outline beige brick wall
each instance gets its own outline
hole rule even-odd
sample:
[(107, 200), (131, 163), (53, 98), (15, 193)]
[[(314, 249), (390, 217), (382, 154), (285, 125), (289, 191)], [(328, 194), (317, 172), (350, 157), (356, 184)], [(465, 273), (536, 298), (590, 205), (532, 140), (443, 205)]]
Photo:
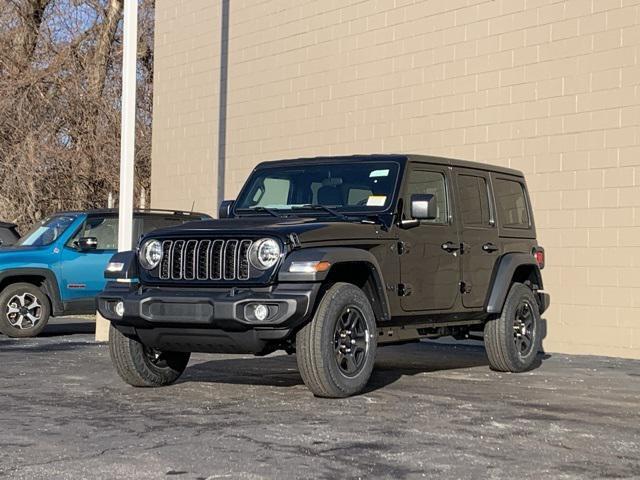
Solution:
[(219, 95), (220, 8), (217, 1), (183, 0), (165, 0), (156, 3), (153, 136), (152, 143), (152, 180), (151, 203), (154, 208), (172, 208), (210, 212), (217, 199), (215, 190), (217, 174), (218, 117)]
[[(254, 164), (261, 160), (313, 155), (377, 152), (405, 152), (438, 154), (519, 168), (526, 172), (534, 201), (540, 240), (547, 248), (546, 284), (553, 297), (546, 348), (551, 351), (598, 354), (640, 358), (640, 0), (313, 0), (232, 0), (230, 14), (227, 159), (227, 196), (234, 196)], [(152, 196), (154, 205), (190, 207), (194, 199), (198, 208), (215, 212), (220, 0), (158, 0), (156, 86)]]

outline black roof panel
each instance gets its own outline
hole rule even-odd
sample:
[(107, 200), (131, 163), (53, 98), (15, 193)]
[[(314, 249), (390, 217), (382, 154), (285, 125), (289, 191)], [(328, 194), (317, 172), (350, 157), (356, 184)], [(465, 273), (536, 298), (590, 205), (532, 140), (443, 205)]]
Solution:
[(455, 159), (443, 157), (414, 154), (361, 154), (363, 155), (306, 157), (291, 159), (260, 162), (255, 168), (264, 168), (274, 164), (281, 165), (293, 165), (310, 161), (313, 161), (318, 163), (340, 161), (364, 161), (379, 160), (407, 162), (406, 160), (427, 162), (461, 168), (471, 168), (479, 170), (495, 172), (514, 176), (523, 177), (523, 173), (515, 169), (487, 164), (479, 162)]

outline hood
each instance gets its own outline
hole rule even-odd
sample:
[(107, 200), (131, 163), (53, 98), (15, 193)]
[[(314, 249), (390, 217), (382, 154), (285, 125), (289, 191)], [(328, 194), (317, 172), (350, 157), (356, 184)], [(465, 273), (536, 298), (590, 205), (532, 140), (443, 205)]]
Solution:
[(5, 247), (0, 246), (0, 257), (3, 257), (8, 254), (25, 254), (32, 251), (38, 251), (42, 249), (40, 247), (28, 246), (21, 246), (12, 245), (8, 246), (3, 246)]
[(195, 222), (191, 222), (178, 227), (154, 231), (149, 236), (158, 238), (167, 237), (187, 237), (191, 235), (198, 237), (205, 235), (209, 236), (218, 234), (231, 235), (237, 234), (277, 236), (283, 238), (291, 234), (297, 234), (301, 243), (328, 240), (347, 240), (374, 239), (378, 237), (377, 233), (380, 229), (380, 225), (358, 223), (358, 221), (346, 221), (331, 217), (309, 218), (300, 217), (280, 218), (268, 216), (253, 216)]
[(35, 264), (47, 263), (49, 252), (48, 248), (27, 246), (7, 246), (5, 247), (0, 247), (0, 271), (10, 268), (17, 268), (37, 265)]

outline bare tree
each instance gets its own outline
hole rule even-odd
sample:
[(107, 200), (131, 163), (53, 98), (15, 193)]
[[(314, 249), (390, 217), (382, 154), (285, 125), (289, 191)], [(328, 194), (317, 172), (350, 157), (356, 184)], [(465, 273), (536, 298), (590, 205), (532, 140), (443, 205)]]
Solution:
[[(0, 218), (14, 221), (24, 228), (46, 215), (62, 209), (82, 209), (106, 206), (109, 193), (118, 191), (118, 179), (122, 41), (122, 0), (0, 0)], [(136, 189), (149, 192), (153, 62), (153, 0), (140, 0), (140, 38), (136, 168)]]

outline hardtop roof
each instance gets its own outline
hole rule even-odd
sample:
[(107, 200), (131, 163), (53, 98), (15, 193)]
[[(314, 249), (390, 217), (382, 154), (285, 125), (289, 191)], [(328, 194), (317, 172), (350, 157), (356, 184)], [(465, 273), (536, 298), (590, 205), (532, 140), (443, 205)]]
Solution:
[(396, 161), (401, 162), (412, 161), (423, 162), (460, 168), (467, 168), (504, 174), (513, 176), (524, 177), (522, 172), (511, 168), (471, 161), (434, 156), (415, 154), (361, 154), (359, 155), (336, 156), (301, 157), (301, 158), (279, 160), (265, 161), (258, 164), (255, 168), (264, 168), (277, 165), (295, 165), (311, 161), (318, 163), (329, 163), (337, 160), (343, 162), (366, 161)]

